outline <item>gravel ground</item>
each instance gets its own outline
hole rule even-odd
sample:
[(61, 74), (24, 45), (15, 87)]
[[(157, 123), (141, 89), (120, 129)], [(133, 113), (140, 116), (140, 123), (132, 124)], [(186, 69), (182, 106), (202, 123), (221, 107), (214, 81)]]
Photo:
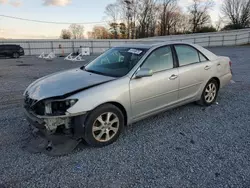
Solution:
[(109, 187), (113, 188), (126, 187), (236, 187), (250, 187), (250, 73), (250, 46), (234, 47), (214, 48), (210, 49), (217, 54), (229, 56), (233, 61), (234, 82), (221, 90), (218, 99), (218, 104), (207, 108), (192, 104), (186, 105), (149, 118), (127, 127), (117, 142), (104, 148), (92, 148), (82, 145), (75, 151), (67, 156), (57, 157), (50, 157), (43, 154), (30, 154), (23, 148), (31, 136), (28, 128), (28, 124), (24, 118), (21, 104), (23, 91), (31, 82), (40, 77), (56, 71), (77, 67), (82, 63), (72, 63), (59, 59), (49, 62), (31, 57), (22, 58), (18, 61), (11, 59), (0, 59), (0, 129), (0, 187), (30, 187)]

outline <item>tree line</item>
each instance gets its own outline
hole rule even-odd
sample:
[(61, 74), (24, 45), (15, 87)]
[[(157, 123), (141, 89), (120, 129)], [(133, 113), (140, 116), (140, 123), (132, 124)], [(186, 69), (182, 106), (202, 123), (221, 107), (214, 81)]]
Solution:
[[(183, 34), (203, 32), (213, 32), (221, 30), (236, 29), (240, 29), (250, 27), (250, 0), (224, 0), (221, 6), (221, 12), (223, 16), (217, 21), (216, 25), (213, 25), (209, 11), (213, 9), (215, 5), (214, 0), (192, 0), (191, 6), (188, 6), (186, 11), (178, 4), (178, 0), (116, 0), (116, 3), (108, 4), (104, 13), (109, 21), (108, 26), (94, 26), (92, 31), (88, 32), (88, 38), (101, 39), (133, 39), (157, 36), (162, 36), (176, 34)], [(67, 30), (63, 30), (60, 38), (77, 38), (76, 33), (83, 32), (83, 26), (74, 24)]]

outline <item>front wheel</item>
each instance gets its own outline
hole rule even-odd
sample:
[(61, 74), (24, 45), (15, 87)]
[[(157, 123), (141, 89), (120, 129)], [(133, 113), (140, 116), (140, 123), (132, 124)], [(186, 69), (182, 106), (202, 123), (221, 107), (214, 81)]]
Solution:
[(218, 86), (218, 82), (215, 80), (213, 79), (209, 81), (206, 85), (203, 91), (201, 98), (198, 102), (198, 104), (200, 104), (204, 106), (209, 106), (215, 102), (217, 97), (219, 88)]
[(123, 114), (120, 109), (115, 106), (111, 104), (106, 104), (97, 108), (93, 111), (90, 114), (87, 118), (85, 124), (85, 133), (84, 138), (88, 145), (95, 147), (100, 147), (105, 146), (111, 144), (117, 140), (124, 126), (124, 118)]
[(14, 52), (12, 56), (14, 57), (12, 58), (19, 58), (20, 57), (19, 53), (15, 52), (15, 54)]

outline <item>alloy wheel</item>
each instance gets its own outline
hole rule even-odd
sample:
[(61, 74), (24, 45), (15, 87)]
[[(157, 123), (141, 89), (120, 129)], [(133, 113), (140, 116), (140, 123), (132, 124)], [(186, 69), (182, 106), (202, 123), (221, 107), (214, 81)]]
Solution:
[(215, 99), (217, 91), (216, 85), (213, 83), (209, 83), (211, 84), (208, 84), (206, 89), (205, 92), (205, 99), (207, 103), (210, 103)]
[(19, 56), (19, 54), (18, 53), (14, 53), (13, 56), (14, 58), (18, 58)]
[(119, 120), (118, 116), (114, 113), (110, 112), (108, 112), (101, 114), (94, 122), (94, 123), (92, 127), (92, 132), (93, 136), (97, 141), (102, 142), (107, 142), (111, 140), (117, 133), (119, 129)]

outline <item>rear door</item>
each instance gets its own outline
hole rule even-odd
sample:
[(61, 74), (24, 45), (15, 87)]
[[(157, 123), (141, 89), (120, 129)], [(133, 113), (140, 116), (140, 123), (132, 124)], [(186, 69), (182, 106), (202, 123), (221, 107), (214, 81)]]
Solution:
[(208, 81), (212, 73), (212, 63), (200, 52), (195, 48), (189, 45), (183, 44), (177, 44), (179, 45), (174, 45), (174, 49), (175, 49), (179, 65), (178, 72), (179, 70), (179, 101), (191, 100), (193, 98), (197, 97), (197, 95), (202, 88), (202, 91), (204, 86)]
[(130, 88), (131, 102), (134, 119), (140, 119), (141, 117), (149, 115), (168, 106), (177, 102), (178, 98), (178, 87), (179, 81), (178, 74), (178, 70), (174, 63), (172, 51), (170, 46), (164, 46), (153, 51), (149, 56), (144, 62), (140, 68), (147, 68), (153, 70), (153, 75), (150, 77), (137, 78), (132, 78), (130, 82)]

